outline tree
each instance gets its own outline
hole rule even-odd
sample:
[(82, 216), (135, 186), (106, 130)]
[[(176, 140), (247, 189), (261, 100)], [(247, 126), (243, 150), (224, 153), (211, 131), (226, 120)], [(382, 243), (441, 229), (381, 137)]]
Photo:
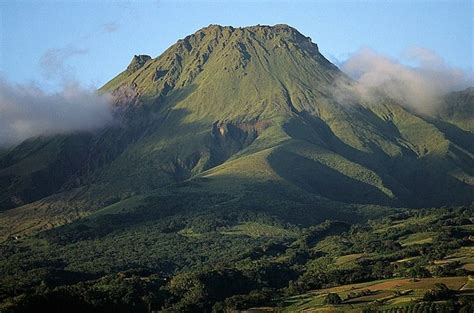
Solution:
[(342, 303), (342, 299), (340, 297), (337, 293), (329, 293), (326, 297), (324, 303), (327, 304), (337, 305)]
[(431, 273), (425, 268), (423, 264), (415, 264), (413, 267), (408, 270), (408, 275), (413, 278), (422, 278), (431, 277)]
[(441, 283), (436, 283), (433, 288), (428, 290), (424, 295), (423, 300), (428, 301), (434, 301), (445, 300), (450, 298), (452, 294), (452, 290), (449, 289), (445, 284)]

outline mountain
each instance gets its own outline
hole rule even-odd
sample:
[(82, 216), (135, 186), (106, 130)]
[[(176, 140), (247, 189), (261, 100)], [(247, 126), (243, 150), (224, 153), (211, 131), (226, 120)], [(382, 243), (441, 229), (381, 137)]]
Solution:
[(31, 138), (12, 148), (0, 149), (0, 312), (227, 312), (257, 307), (256, 312), (293, 312), (299, 310), (410, 311), (429, 310), (452, 312), (472, 312), (472, 250), (474, 183), (473, 88), (451, 93), (441, 98), (436, 113), (423, 115), (377, 91), (369, 100), (355, 92), (357, 84), (326, 59), (311, 40), (287, 25), (236, 28), (211, 25), (177, 42), (157, 58), (137, 54), (126, 68), (97, 92), (111, 94), (115, 123), (99, 130)]
[(344, 87), (355, 83), (320, 53), (317, 45), (289, 25), (236, 28), (211, 25), (179, 41), (155, 59), (145, 55), (135, 55), (128, 67), (100, 89), (100, 93), (110, 93), (113, 97), (117, 124), (95, 132), (32, 138), (0, 154), (0, 218), (3, 238), (16, 234), (25, 234), (63, 224), (100, 211), (133, 210), (148, 205), (152, 199), (162, 199), (171, 194), (210, 199), (197, 210), (231, 207), (270, 212), (290, 221), (309, 222), (346, 214), (348, 219), (364, 216), (368, 205), (391, 207), (420, 207), (470, 204), (474, 199), (474, 173), (472, 115), (472, 89), (447, 95), (445, 110), (434, 116), (421, 115), (386, 97), (380, 97), (375, 103), (351, 96)]

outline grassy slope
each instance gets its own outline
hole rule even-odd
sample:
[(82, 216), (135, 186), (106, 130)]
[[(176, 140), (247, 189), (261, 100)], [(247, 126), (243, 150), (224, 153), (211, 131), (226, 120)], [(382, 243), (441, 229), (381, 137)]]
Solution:
[[(306, 39), (289, 28), (281, 26), (272, 30), (262, 27), (235, 29), (211, 26), (180, 41), (158, 58), (148, 62), (140, 70), (124, 78), (122, 74), (103, 90), (113, 90), (120, 85), (136, 84), (137, 93), (153, 98), (162, 93), (164, 85), (173, 85), (175, 89), (169, 92), (166, 99), (153, 100), (161, 103), (161, 109), (171, 108), (160, 134), (143, 143), (144, 147), (133, 153), (141, 158), (160, 159), (162, 155), (188, 155), (200, 149), (192, 143), (201, 142), (214, 121), (238, 121), (273, 120), (273, 126), (262, 132), (254, 143), (231, 158), (232, 162), (219, 167), (224, 171), (237, 176), (246, 171), (253, 173), (244, 156), (285, 143), (296, 156), (308, 159), (306, 171), (311, 172), (322, 165), (328, 180), (340, 181), (343, 176), (353, 180), (354, 194), (348, 201), (359, 202), (373, 201), (380, 203), (407, 202), (416, 194), (432, 192), (423, 198), (436, 197), (448, 184), (460, 189), (465, 198), (471, 189), (448, 175), (459, 167), (447, 158), (449, 142), (434, 126), (394, 104), (365, 109), (356, 104), (352, 106), (342, 105), (334, 100), (332, 82), (342, 75), (309, 45)], [(291, 170), (279, 157), (278, 150), (270, 155), (275, 160), (269, 165), (273, 170), (268, 179), (274, 179), (283, 171)], [(417, 187), (409, 173), (414, 170), (435, 181), (428, 191)], [(364, 196), (356, 189), (359, 182), (375, 191)], [(173, 142), (173, 134), (191, 132), (195, 134)], [(437, 203), (450, 195), (442, 194), (432, 201)], [(180, 146), (180, 151), (169, 151), (167, 146)], [(433, 174), (433, 168), (440, 169), (439, 164), (444, 170), (439, 174)], [(390, 157), (395, 171), (385, 164)], [(329, 196), (319, 188), (314, 188), (314, 192)], [(243, 157), (241, 165), (232, 160)], [(119, 168), (123, 170), (125, 163), (119, 163)], [(338, 193), (331, 198), (342, 196)], [(233, 169), (224, 169), (227, 165)]]
[[(156, 160), (162, 155), (177, 154), (185, 155), (200, 150), (192, 144), (204, 141), (199, 138), (209, 132), (210, 124), (216, 121), (234, 121), (273, 120), (274, 125), (262, 132), (254, 143), (231, 158), (231, 162), (226, 163), (219, 169), (237, 176), (247, 171), (253, 175), (245, 156), (268, 148), (286, 144), (296, 156), (308, 159), (306, 171), (311, 172), (322, 165), (328, 180), (340, 181), (342, 176), (353, 180), (354, 195), (345, 200), (356, 202), (396, 203), (400, 200), (405, 203), (420, 193), (428, 193), (424, 198), (440, 196), (431, 202), (439, 202), (450, 195), (439, 193), (449, 184), (461, 190), (464, 198), (472, 190), (448, 175), (459, 166), (446, 158), (449, 143), (437, 129), (422, 119), (414, 116), (397, 105), (386, 106), (383, 112), (372, 112), (361, 107), (341, 106), (331, 97), (330, 86), (332, 80), (341, 75), (313, 51), (301, 49), (303, 39), (284, 28), (277, 35), (269, 33), (267, 29), (232, 29), (213, 26), (185, 39), (123, 81), (121, 84), (136, 83), (139, 94), (155, 94), (165, 83), (172, 83), (177, 89), (170, 92), (162, 107), (173, 106), (165, 122), (165, 140), (155, 136), (144, 144), (148, 149), (142, 154), (142, 148), (134, 154), (141, 157), (148, 155)], [(275, 161), (271, 162), (272, 174), (267, 178), (274, 179), (284, 171), (290, 170), (275, 150), (271, 155)], [(424, 178), (431, 178), (433, 185), (423, 191), (418, 183), (413, 183), (410, 174), (416, 168)], [(173, 133), (183, 133), (190, 131), (197, 135), (173, 143)], [(370, 186), (374, 191), (365, 195), (357, 190), (358, 183), (364, 186)], [(341, 193), (331, 194), (315, 187), (313, 191), (328, 196), (341, 197)], [(156, 71), (167, 72), (151, 85)], [(180, 151), (167, 151), (167, 145), (180, 146)], [(395, 171), (386, 166), (387, 158), (391, 158)], [(432, 172), (435, 166), (438, 172), (441, 163), (443, 170), (439, 175)], [(269, 157), (259, 154), (267, 159), (256, 162), (266, 164)], [(294, 112), (309, 112), (309, 117)], [(185, 56), (176, 61), (176, 53)], [(239, 157), (243, 158), (241, 165), (236, 161)], [(155, 152), (150, 153), (150, 145)], [(119, 162), (121, 170), (124, 164)]]
[[(303, 206), (311, 199), (328, 199), (353, 203), (372, 203), (399, 206), (404, 205), (421, 206), (472, 202), (473, 189), (472, 156), (469, 143), (473, 133), (464, 133), (462, 140), (452, 140), (461, 136), (455, 131), (448, 135), (434, 123), (411, 113), (397, 105), (389, 102), (375, 106), (346, 102), (335, 97), (333, 83), (345, 77), (317, 51), (317, 47), (293, 29), (285, 26), (236, 29), (210, 26), (178, 42), (157, 58), (150, 60), (137, 70), (123, 72), (102, 88), (100, 92), (110, 92), (119, 98), (118, 106), (127, 105), (123, 125), (95, 136), (89, 162), (99, 164), (81, 172), (80, 188), (50, 197), (1, 214), (0, 219), (6, 227), (1, 233), (4, 238), (18, 231), (18, 224), (37, 225), (27, 229), (41, 229), (66, 222), (127, 198), (152, 193), (157, 189), (194, 178), (206, 177), (210, 179), (200, 184), (202, 192), (235, 191), (235, 199), (241, 199), (241, 183), (254, 190), (267, 183), (283, 186), (299, 200), (283, 201)], [(30, 163), (41, 164), (43, 152), (30, 156)], [(55, 147), (44, 150), (44, 155), (57, 155)], [(18, 160), (15, 166), (24, 170), (31, 168)], [(261, 203), (269, 196), (254, 192), (253, 197), (261, 197)], [(57, 193), (63, 186), (56, 186), (45, 194)], [(239, 129), (236, 133), (219, 132), (232, 127)], [(27, 170), (27, 180), (34, 170)], [(127, 98), (131, 103), (120, 103)], [(275, 201), (275, 210), (281, 210)]]

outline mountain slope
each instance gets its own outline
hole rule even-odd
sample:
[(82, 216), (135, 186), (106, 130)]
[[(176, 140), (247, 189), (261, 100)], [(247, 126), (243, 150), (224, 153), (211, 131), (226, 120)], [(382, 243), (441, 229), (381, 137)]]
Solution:
[[(341, 97), (340, 84), (352, 84), (349, 78), (320, 54), (317, 46), (293, 28), (283, 25), (236, 28), (211, 25), (179, 41), (158, 57), (135, 56), (128, 68), (99, 90), (112, 94), (119, 122), (114, 126), (87, 137), (80, 149), (86, 159), (68, 165), (52, 187), (35, 194), (27, 193), (30, 184), (15, 184), (18, 178), (28, 182), (41, 170), (32, 167), (24, 173), (14, 168), (26, 169), (21, 151), (35, 151), (35, 140), (26, 142), (1, 157), (0, 183), (14, 199), (1, 206), (9, 211), (0, 214), (4, 236), (27, 231), (15, 227), (28, 220), (34, 224), (28, 231), (51, 227), (51, 218), (55, 225), (75, 219), (107, 206), (138, 195), (151, 198), (171, 192), (181, 192), (180, 182), (196, 183), (199, 187), (196, 192), (216, 198), (221, 192), (229, 195), (236, 207), (252, 207), (287, 215), (281, 208), (286, 206), (288, 211), (305, 206), (312, 212), (324, 211), (323, 216), (338, 215), (337, 209), (351, 208), (353, 204), (372, 204), (392, 206), (434, 206), (469, 203), (474, 200), (473, 132), (460, 114), (448, 111), (436, 117), (421, 116), (388, 99), (381, 99), (376, 103), (367, 103), (355, 97)], [(55, 156), (47, 159), (55, 164), (67, 150), (58, 150), (54, 144), (46, 144), (42, 153), (33, 152), (27, 157), (36, 162), (43, 154)], [(472, 105), (469, 94), (445, 98), (461, 110)], [(199, 209), (219, 207), (224, 204), (211, 201)], [(279, 201), (266, 202), (274, 193), (282, 195)], [(52, 137), (48, 142), (54, 142), (59, 137)], [(75, 140), (73, 134), (66, 140)]]
[[(125, 86), (132, 89), (143, 98), (144, 106), (165, 108), (168, 121), (164, 121), (167, 142), (175, 133), (202, 137), (211, 134), (222, 142), (228, 141), (227, 125), (239, 128), (253, 128), (250, 137), (256, 137), (255, 142), (236, 156), (240, 156), (282, 144), (292, 144), (292, 140), (302, 140), (334, 151), (334, 141), (338, 141), (340, 149), (334, 153), (352, 155), (351, 149), (364, 152), (378, 159), (370, 164), (363, 164), (371, 174), (361, 175), (357, 170), (351, 175), (347, 169), (343, 174), (374, 186), (392, 198), (401, 198), (405, 202), (420, 190), (409, 192), (405, 184), (410, 183), (408, 177), (393, 177), (389, 170), (383, 169), (386, 159), (402, 156), (400, 167), (416, 162), (414, 166), (427, 175), (431, 175), (428, 163), (414, 161), (429, 155), (446, 156), (449, 143), (439, 131), (432, 125), (395, 104), (387, 108), (384, 113), (373, 112), (374, 108), (367, 109), (358, 103), (341, 103), (334, 98), (335, 83), (345, 79), (344, 75), (319, 54), (317, 46), (291, 28), (283, 25), (272, 27), (254, 27), (239, 29), (211, 26), (185, 38), (156, 59), (151, 59), (138, 70), (126, 77), (119, 75), (121, 87), (117, 87), (117, 81), (113, 80), (116, 89), (107, 84), (103, 89), (118, 93)], [(191, 175), (219, 164), (226, 159), (214, 154), (229, 155), (237, 151), (223, 152), (216, 149), (227, 150), (229, 145), (223, 144), (202, 152), (202, 138), (197, 147), (190, 148), (183, 165)], [(159, 138), (153, 137), (146, 145), (155, 145)], [(435, 180), (446, 180), (456, 185), (447, 175)], [(394, 187), (394, 191), (388, 192), (384, 183)], [(395, 117), (387, 120), (382, 114)], [(413, 118), (410, 124), (406, 123), (407, 118)], [(395, 125), (397, 117), (402, 124)], [(220, 130), (216, 135), (215, 124)], [(262, 127), (252, 126), (258, 122)], [(358, 166), (346, 166), (351, 169)]]

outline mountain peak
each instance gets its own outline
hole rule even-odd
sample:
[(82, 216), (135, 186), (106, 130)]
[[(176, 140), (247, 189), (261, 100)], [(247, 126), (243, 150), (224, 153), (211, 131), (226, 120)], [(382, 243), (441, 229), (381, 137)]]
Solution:
[[(123, 100), (117, 102), (126, 103), (130, 97), (123, 97), (123, 91), (132, 92), (141, 104), (148, 103), (153, 104), (165, 102), (163, 98), (187, 91), (187, 100), (179, 105), (188, 106), (185, 110), (202, 115), (217, 111), (216, 118), (235, 118), (254, 119), (264, 113), (270, 115), (305, 110), (315, 110), (315, 102), (307, 100), (318, 95), (327, 95), (335, 79), (343, 74), (321, 54), (317, 45), (294, 28), (285, 24), (240, 27), (224, 26), (211, 24), (178, 41), (157, 58), (152, 59), (148, 56), (140, 55), (134, 56), (127, 70), (105, 85), (102, 90), (111, 92)], [(300, 87), (312, 85), (311, 95), (292, 99), (288, 91), (295, 82), (295, 77), (305, 81)], [(213, 98), (205, 97), (200, 93), (189, 92), (193, 87), (202, 90), (214, 90)], [(191, 98), (193, 105), (186, 104)]]
[(128, 66), (127, 68), (127, 72), (132, 73), (136, 71), (142, 67), (147, 61), (151, 60), (151, 57), (148, 55), (134, 55), (131, 62)]
[(248, 34), (254, 37), (259, 37), (263, 39), (272, 39), (279, 37), (283, 39), (292, 40), (301, 44), (301, 43), (316, 50), (318, 53), (318, 49), (316, 44), (312, 42), (311, 38), (303, 35), (296, 29), (286, 24), (264, 25), (259, 24), (251, 26), (241, 27), (224, 26), (216, 24), (210, 24), (210, 25), (199, 30), (195, 33), (185, 38), (187, 38), (198, 35), (200, 36), (205, 35), (214, 35), (218, 37), (222, 36), (225, 33), (229, 34), (230, 33), (235, 36)]

